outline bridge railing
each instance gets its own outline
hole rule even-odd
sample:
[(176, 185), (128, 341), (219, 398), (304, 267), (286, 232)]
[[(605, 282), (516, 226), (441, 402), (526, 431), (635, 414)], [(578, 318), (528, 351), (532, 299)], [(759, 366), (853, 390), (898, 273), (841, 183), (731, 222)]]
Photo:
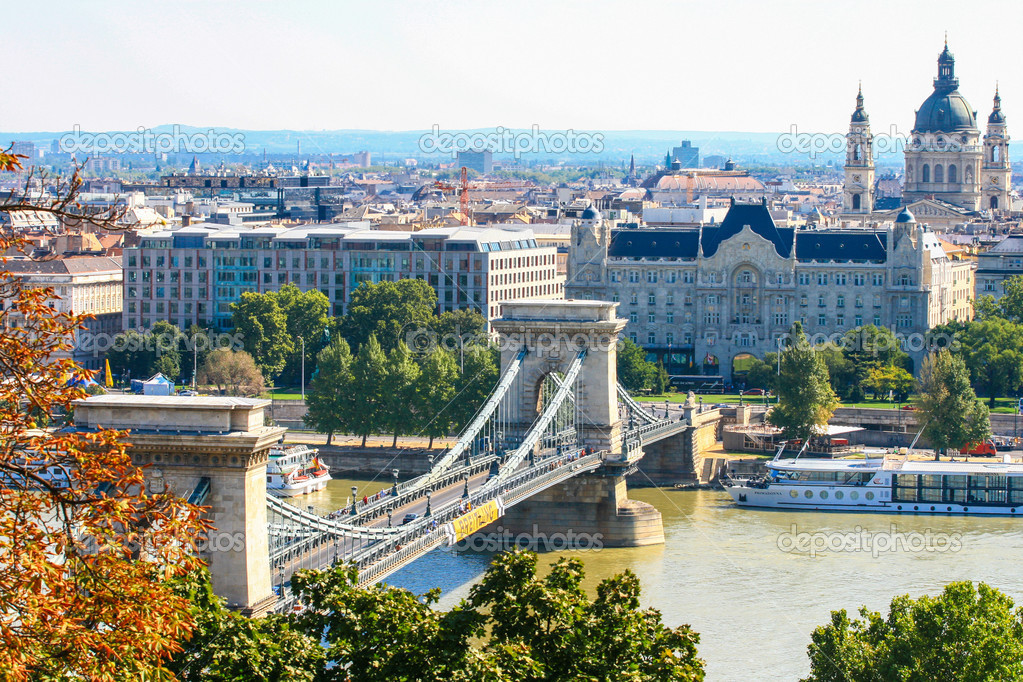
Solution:
[[(432, 511), (431, 516), (422, 518), (404, 527), (409, 530), (393, 538), (374, 544), (353, 558), (359, 568), (359, 585), (366, 585), (375, 582), (421, 554), (440, 545), (448, 535), (443, 525), (464, 513), (461, 500), (453, 500)], [(608, 453), (597, 453), (585, 456), (567, 455), (555, 456), (536, 461), (534, 465), (512, 475), (499, 488), (481, 489), (470, 493), (469, 501), (474, 508), (502, 496), (506, 506), (511, 506), (545, 488), (558, 483), (585, 470), (591, 470), (599, 467)]]
[(355, 500), (355, 514), (339, 515), (335, 512), (334, 518), (343, 519), (347, 522), (361, 522), (368, 517), (374, 519), (384, 515), (386, 508), (401, 506), (424, 496), (427, 489), (434, 491), (448, 486), (465, 478), (474, 476), (490, 469), (495, 461), (501, 460), (496, 454), (477, 458), (462, 466), (448, 469), (430, 481), (431, 471), (397, 485), (397, 496), (393, 492), (393, 487), (387, 490), (388, 494), (364, 503)]

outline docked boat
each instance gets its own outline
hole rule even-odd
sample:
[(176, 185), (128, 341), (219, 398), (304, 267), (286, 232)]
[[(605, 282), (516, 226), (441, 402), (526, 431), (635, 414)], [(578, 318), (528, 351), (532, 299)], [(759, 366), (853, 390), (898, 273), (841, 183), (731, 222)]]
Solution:
[(318, 459), (318, 451), (303, 445), (271, 447), (267, 469), (267, 491), (282, 497), (290, 497), (306, 494), (324, 489), (331, 478), (328, 467)]
[(782, 458), (783, 444), (774, 459), (766, 464), (767, 474), (724, 478), (723, 486), (739, 506), (748, 507), (829, 511), (987, 515), (1023, 515), (1023, 463), (1001, 462), (911, 460), (906, 455), (864, 459), (828, 459)]

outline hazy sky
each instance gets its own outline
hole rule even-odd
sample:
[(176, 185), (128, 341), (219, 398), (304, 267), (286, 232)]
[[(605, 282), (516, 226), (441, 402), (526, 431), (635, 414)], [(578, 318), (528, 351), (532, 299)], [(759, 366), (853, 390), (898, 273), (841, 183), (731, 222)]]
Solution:
[(261, 129), (390, 129), (528, 127), (620, 130), (624, 129), (786, 131), (795, 123), (802, 130), (845, 132), (860, 78), (875, 132), (892, 124), (909, 129), (915, 109), (929, 93), (946, 29), (964, 95), (986, 120), (997, 79), (1012, 133), (1016, 121), (1023, 136), (1023, 71), (1020, 67), (1023, 5), (1019, 0), (929, 3), (864, 0), (856, 3), (744, 0), (654, 2), (425, 0), (402, 3), (282, 0), (144, 2), (2, 0), (0, 131), (132, 129), (169, 123)]

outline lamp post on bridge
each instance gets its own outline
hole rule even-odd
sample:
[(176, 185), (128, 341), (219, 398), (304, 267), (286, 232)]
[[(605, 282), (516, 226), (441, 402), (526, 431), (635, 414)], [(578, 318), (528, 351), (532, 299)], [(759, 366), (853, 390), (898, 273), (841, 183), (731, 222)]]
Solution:
[(357, 508), (357, 493), (358, 487), (353, 485), (351, 488), (352, 494), (352, 509), (351, 513), (352, 515), (356, 514)]
[(467, 499), (470, 495), (469, 490), (469, 477), (467, 474), (464, 480), (464, 487), (462, 497)]
[(388, 528), (392, 527), (392, 520), (393, 508), (388, 506), (387, 510)]
[(431, 516), (431, 503), (432, 491), (427, 489), (426, 493), (427, 503), (426, 510), (424, 516), (427, 517)]
[(430, 454), (429, 456), (428, 454), (428, 471), (432, 471), (434, 459), (434, 455)]
[(392, 492), (392, 496), (396, 497), (398, 493), (397, 489), (399, 473), (399, 468), (393, 468), (392, 471), (393, 481)]

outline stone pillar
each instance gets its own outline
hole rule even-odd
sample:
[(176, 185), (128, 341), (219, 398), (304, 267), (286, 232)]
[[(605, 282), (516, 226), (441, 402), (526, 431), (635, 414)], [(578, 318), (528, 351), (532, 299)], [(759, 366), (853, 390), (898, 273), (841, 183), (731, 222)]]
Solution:
[(202, 556), (209, 566), (214, 591), (226, 600), (229, 607), (253, 616), (264, 615), (276, 600), (271, 588), (266, 503), (266, 466), (270, 447), (283, 437), (286, 428), (264, 426), (264, 410), (270, 401), (233, 398), (115, 395), (104, 395), (75, 402), (75, 426), (81, 429), (104, 428), (129, 429), (129, 452), (135, 464), (146, 467), (147, 484), (151, 493), (172, 492), (187, 500), (206, 478), (210, 489), (201, 504), (208, 509), (207, 514), (215, 529), (208, 534)]
[[(509, 509), (503, 518), (494, 525), (510, 535), (505, 535), (509, 540), (517, 536), (536, 538), (540, 549), (544, 549), (544, 540), (550, 549), (562, 549), (569, 546), (585, 549), (604, 547), (632, 547), (664, 543), (664, 538), (661, 513), (650, 504), (628, 499), (625, 477), (616, 473), (596, 473), (579, 475), (535, 495)], [(488, 532), (497, 532), (492, 526)]]

